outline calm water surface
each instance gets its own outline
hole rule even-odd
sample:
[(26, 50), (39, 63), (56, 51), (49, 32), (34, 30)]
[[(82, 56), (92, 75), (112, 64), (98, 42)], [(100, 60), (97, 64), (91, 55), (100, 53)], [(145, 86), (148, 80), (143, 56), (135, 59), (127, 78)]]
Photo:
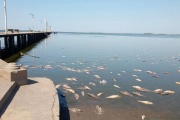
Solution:
[[(146, 118), (150, 120), (178, 120), (180, 117), (180, 85), (175, 84), (176, 81), (180, 82), (180, 73), (177, 71), (180, 70), (180, 38), (175, 38), (171, 37), (167, 38), (163, 37), (143, 37), (103, 35), (73, 34), (59, 34), (53, 35), (37, 44), (32, 50), (27, 52), (26, 54), (36, 56), (41, 58), (35, 58), (28, 56), (23, 56), (17, 60), (17, 64), (29, 65), (28, 74), (29, 77), (47, 77), (53, 80), (55, 84), (67, 84), (73, 88), (80, 96), (79, 100), (76, 101), (73, 94), (64, 92), (65, 97), (67, 101), (68, 107), (76, 107), (82, 109), (83, 113), (70, 113), (71, 119), (85, 119), (85, 116), (90, 115), (89, 120), (93, 116), (97, 119), (108, 119), (109, 116), (114, 117), (113, 119), (126, 119), (133, 120), (141, 119), (141, 115), (146, 115)], [(121, 95), (119, 91), (126, 91), (130, 93), (137, 91), (131, 86), (135, 86), (135, 85), (152, 90), (159, 89), (175, 91), (175, 94), (171, 94), (166, 96), (149, 92), (139, 92), (146, 97), (140, 97), (136, 96), (130, 97)], [(80, 95), (82, 90), (76, 89), (85, 85), (89, 86), (92, 90), (85, 90), (85, 96)], [(86, 93), (91, 93), (96, 94), (102, 92), (105, 94), (98, 98), (90, 98)], [(102, 115), (97, 115), (95, 106), (97, 105), (101, 106), (104, 111)], [(104, 97), (115, 94), (120, 95), (121, 99), (108, 99)], [(153, 102), (153, 105), (146, 105), (138, 102), (138, 100), (144, 100)], [(72, 77), (76, 77), (78, 81), (68, 81), (64, 78), (70, 78)], [(146, 73), (146, 71), (152, 71), (156, 73), (157, 78), (150, 74)], [(105, 79), (107, 83), (103, 85), (98, 82)], [(106, 70), (99, 70), (98, 66), (103, 66)], [(89, 74), (82, 70), (90, 68)], [(89, 82), (93, 82), (97, 86), (90, 85)], [(100, 75), (100, 80), (93, 75)], [(141, 79), (141, 82), (136, 81), (137, 78)], [(119, 88), (113, 87), (115, 85), (121, 86)], [(72, 67), (74, 71), (67, 69)], [(138, 69), (142, 71), (136, 71), (133, 69)], [(47, 65), (51, 66), (48, 69)], [(169, 74), (164, 74), (165, 71)], [(59, 88), (64, 91), (62, 87)]]

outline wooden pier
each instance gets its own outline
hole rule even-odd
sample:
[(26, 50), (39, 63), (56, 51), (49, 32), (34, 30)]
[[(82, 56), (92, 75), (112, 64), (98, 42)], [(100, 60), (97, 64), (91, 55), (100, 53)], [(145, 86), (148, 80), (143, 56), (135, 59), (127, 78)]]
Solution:
[(45, 38), (50, 34), (52, 33), (50, 32), (23, 32), (17, 33), (19, 32), (15, 32), (13, 33), (7, 33), (9, 34), (0, 33), (0, 59), (5, 59), (18, 52), (35, 43)]

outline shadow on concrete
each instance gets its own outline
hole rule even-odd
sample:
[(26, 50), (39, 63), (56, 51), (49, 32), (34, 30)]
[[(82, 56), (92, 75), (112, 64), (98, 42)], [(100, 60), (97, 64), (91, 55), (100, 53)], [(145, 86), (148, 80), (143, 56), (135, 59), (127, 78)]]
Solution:
[(70, 115), (68, 107), (67, 102), (64, 95), (63, 96), (63, 92), (59, 89), (57, 89), (58, 93), (59, 100), (60, 104), (60, 120), (70, 120)]
[(28, 85), (35, 84), (39, 82), (29, 79), (28, 80)]
[(16, 87), (12, 93), (11, 94), (7, 101), (5, 103), (3, 107), (0, 111), (0, 119), (1, 117), (4, 113), (13, 99), (20, 87), (18, 86), (16, 86)]

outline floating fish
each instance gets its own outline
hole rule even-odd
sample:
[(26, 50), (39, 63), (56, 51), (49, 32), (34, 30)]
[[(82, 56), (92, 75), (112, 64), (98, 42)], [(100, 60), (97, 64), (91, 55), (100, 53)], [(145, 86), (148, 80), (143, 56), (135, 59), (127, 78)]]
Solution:
[(140, 86), (133, 86), (133, 88), (135, 88), (137, 90), (145, 92), (149, 92), (151, 91), (145, 88), (141, 88)]
[(132, 69), (137, 72), (141, 72), (143, 70), (137, 69)]
[(71, 81), (77, 81), (77, 78), (75, 77), (71, 77), (73, 78), (65, 78), (66, 80)]
[(96, 109), (98, 113), (98, 115), (103, 114), (104, 111), (102, 109), (98, 104), (96, 107)]
[(99, 70), (105, 70), (107, 69), (103, 66), (99, 66), (98, 69)]
[(84, 91), (81, 91), (82, 96), (84, 96)]
[(114, 79), (112, 80), (116, 82), (118, 80)]
[(180, 72), (180, 70), (177, 71)]
[(146, 116), (144, 115), (142, 115), (142, 120), (144, 120)]
[(138, 102), (149, 105), (152, 105), (153, 103), (149, 101), (141, 101), (139, 100)]
[(98, 97), (104, 94), (105, 93), (98, 93), (97, 95)]
[(62, 85), (64, 89), (70, 89), (71, 87), (65, 84), (63, 85)]
[(120, 96), (118, 95), (111, 95), (105, 98), (109, 98), (112, 99), (116, 98), (120, 98)]
[(119, 88), (121, 88), (117, 85), (114, 85), (114, 87)]
[(168, 72), (163, 72), (164, 74), (168, 74)]
[(83, 111), (77, 108), (70, 108), (68, 109), (72, 112), (76, 112), (79, 113)]
[(134, 77), (139, 77), (136, 75), (131, 75)]
[(133, 96), (129, 93), (125, 91), (120, 91), (120, 93), (127, 96), (131, 96), (131, 97)]
[(135, 79), (136, 81), (141, 82), (141, 79), (137, 79), (139, 78)]
[(157, 74), (154, 72), (150, 71), (146, 71), (146, 73), (151, 74)]
[(91, 85), (97, 86), (95, 85), (97, 84), (90, 82), (88, 83)]
[(100, 78), (102, 78), (98, 75), (94, 75), (95, 77), (99, 79)]
[(117, 73), (118, 76), (121, 76), (121, 74)]
[(72, 89), (66, 89), (66, 91), (74, 94), (76, 92)]
[(74, 93), (74, 96), (77, 101), (79, 99), (79, 95), (76, 93)]
[(87, 90), (91, 90), (88, 86), (84, 86), (84, 89)]
[(180, 82), (174, 82), (178, 85), (180, 85)]
[(174, 94), (175, 92), (171, 90), (167, 90), (163, 92), (160, 94), (165, 95)]
[(159, 94), (160, 94), (164, 91), (161, 89), (157, 89), (152, 92)]
[(57, 88), (58, 88), (62, 85), (60, 84), (59, 84), (54, 87)]
[(97, 96), (95, 96), (95, 95), (91, 93), (87, 93), (88, 96), (95, 98), (97, 98)]
[(133, 92), (131, 93), (137, 96), (144, 97), (145, 97), (145, 96), (138, 92)]

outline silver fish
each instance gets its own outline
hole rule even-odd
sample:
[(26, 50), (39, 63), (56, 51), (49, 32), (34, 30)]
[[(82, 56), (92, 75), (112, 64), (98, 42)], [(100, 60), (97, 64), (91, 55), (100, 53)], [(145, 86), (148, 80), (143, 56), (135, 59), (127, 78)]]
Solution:
[(131, 93), (137, 96), (144, 97), (145, 97), (145, 96), (138, 92), (133, 92)]
[(161, 89), (157, 89), (152, 92), (159, 94), (160, 94), (164, 91)]
[(62, 85), (64, 89), (70, 89), (71, 87), (65, 84), (63, 85)]
[(138, 102), (149, 105), (152, 105), (153, 103), (149, 101), (141, 101), (139, 100)]
[(98, 97), (104, 94), (105, 93), (98, 93), (97, 95)]
[(174, 82), (178, 85), (180, 85), (180, 82)]
[(121, 88), (117, 85), (114, 85), (114, 87), (119, 88)]
[(160, 94), (165, 95), (174, 94), (175, 92), (171, 90), (167, 90), (163, 92)]
[(66, 91), (74, 94), (76, 92), (72, 89), (66, 89)]
[(120, 93), (127, 96), (131, 96), (131, 97), (133, 96), (129, 93), (125, 91), (120, 91)]
[(112, 95), (105, 98), (109, 98), (112, 99), (116, 98), (120, 98), (120, 96), (118, 95)]
[(95, 98), (97, 98), (97, 96), (95, 96), (95, 95), (91, 93), (87, 93), (88, 96)]

